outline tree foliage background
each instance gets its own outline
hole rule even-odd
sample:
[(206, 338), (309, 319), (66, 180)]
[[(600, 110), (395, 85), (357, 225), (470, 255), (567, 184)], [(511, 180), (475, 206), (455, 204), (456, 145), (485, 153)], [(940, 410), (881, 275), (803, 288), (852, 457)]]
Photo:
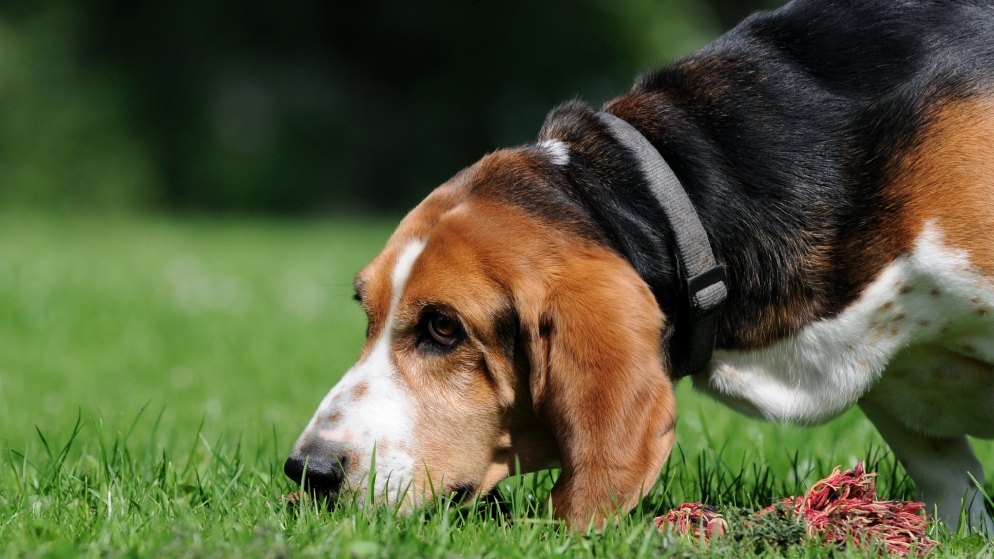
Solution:
[(403, 211), (439, 183), (493, 148), (532, 141), (547, 111), (566, 99), (579, 98), (598, 104), (626, 90), (637, 73), (667, 63), (710, 41), (751, 11), (780, 3), (773, 0), (606, 0), (477, 2), (348, 0), (166, 2), (5, 0), (0, 3), (0, 205), (75, 211), (118, 210), (214, 211), (341, 214)]

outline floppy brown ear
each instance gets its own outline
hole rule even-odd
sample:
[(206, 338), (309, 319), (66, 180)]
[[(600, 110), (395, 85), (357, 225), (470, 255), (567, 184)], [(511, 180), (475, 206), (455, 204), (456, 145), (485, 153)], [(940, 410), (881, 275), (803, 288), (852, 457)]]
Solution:
[(550, 283), (539, 316), (523, 319), (530, 360), (530, 386), (536, 412), (550, 424), (558, 445), (563, 470), (551, 494), (557, 517), (567, 519), (574, 528), (582, 529), (593, 523), (599, 527), (612, 513), (629, 511), (654, 482), (671, 449), (674, 437), (675, 409), (672, 384), (663, 366), (660, 340), (664, 318), (646, 284), (626, 262), (609, 250), (593, 247), (576, 252)]

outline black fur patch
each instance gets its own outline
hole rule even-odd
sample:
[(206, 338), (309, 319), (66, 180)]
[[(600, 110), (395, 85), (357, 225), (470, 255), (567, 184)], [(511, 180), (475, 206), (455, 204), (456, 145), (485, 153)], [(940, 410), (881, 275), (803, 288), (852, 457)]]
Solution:
[(520, 321), (517, 311), (513, 306), (509, 305), (497, 312), (493, 320), (494, 328), (494, 333), (497, 345), (500, 348), (506, 359), (513, 362), (517, 351), (521, 344)]

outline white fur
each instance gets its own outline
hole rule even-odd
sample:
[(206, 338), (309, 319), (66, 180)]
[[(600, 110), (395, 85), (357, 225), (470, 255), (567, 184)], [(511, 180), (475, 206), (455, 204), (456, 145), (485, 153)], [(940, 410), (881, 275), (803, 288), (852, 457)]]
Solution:
[[(695, 386), (743, 412), (773, 420), (811, 424), (829, 420), (862, 400), (865, 409), (919, 485), (926, 498), (938, 505), (946, 521), (959, 504), (959, 499), (971, 490), (964, 472), (969, 471), (980, 480), (983, 476), (964, 435), (994, 437), (994, 283), (972, 267), (967, 252), (944, 245), (941, 231), (933, 223), (927, 223), (910, 253), (895, 260), (865, 289), (860, 298), (836, 316), (810, 324), (791, 337), (761, 349), (746, 351), (717, 351), (707, 374), (695, 378)], [(926, 471), (960, 472), (955, 476), (925, 476)], [(939, 443), (953, 449), (945, 452), (928, 451)], [(970, 512), (982, 511), (982, 504), (972, 502)]]
[[(335, 448), (351, 451), (361, 459), (361, 463), (347, 465), (346, 486), (355, 492), (359, 500), (364, 500), (375, 445), (375, 497), (394, 504), (405, 494), (413, 477), (415, 461), (407, 451), (413, 439), (413, 428), (416, 420), (413, 396), (398, 375), (391, 353), (391, 349), (396, 310), (412, 268), (425, 245), (422, 240), (412, 240), (400, 253), (391, 273), (392, 287), (390, 307), (379, 337), (366, 357), (352, 367), (322, 401), (307, 430), (301, 435), (298, 446), (314, 437), (319, 437)], [(359, 384), (368, 387), (360, 399), (353, 399), (353, 391)]]
[(556, 139), (546, 139), (538, 143), (537, 146), (548, 154), (552, 162), (556, 165), (563, 166), (569, 164), (569, 147), (563, 142)]
[[(745, 412), (772, 420), (806, 423), (818, 423), (833, 418), (855, 404), (907, 350), (920, 347), (956, 351), (972, 341), (979, 364), (994, 373), (994, 286), (971, 267), (966, 252), (942, 245), (940, 231), (928, 224), (909, 255), (899, 258), (881, 272), (860, 298), (837, 316), (808, 325), (793, 336), (761, 349), (746, 351), (716, 351), (708, 374), (695, 379), (697, 387)], [(973, 421), (965, 416), (949, 430), (966, 429)], [(979, 308), (991, 309), (987, 318), (975, 314)], [(989, 387), (983, 401), (990, 410)], [(931, 429), (931, 419), (918, 427)], [(994, 436), (994, 430), (977, 435)], [(939, 289), (939, 296), (932, 296), (932, 289)]]

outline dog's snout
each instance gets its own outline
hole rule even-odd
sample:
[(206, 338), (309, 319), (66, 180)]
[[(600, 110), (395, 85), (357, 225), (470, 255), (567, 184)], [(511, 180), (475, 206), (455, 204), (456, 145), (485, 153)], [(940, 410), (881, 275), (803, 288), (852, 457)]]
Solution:
[(298, 455), (295, 453), (288, 458), (284, 465), (284, 474), (297, 484), (303, 483), (302, 488), (309, 491), (326, 494), (336, 494), (342, 485), (347, 457), (335, 455), (307, 454)]

